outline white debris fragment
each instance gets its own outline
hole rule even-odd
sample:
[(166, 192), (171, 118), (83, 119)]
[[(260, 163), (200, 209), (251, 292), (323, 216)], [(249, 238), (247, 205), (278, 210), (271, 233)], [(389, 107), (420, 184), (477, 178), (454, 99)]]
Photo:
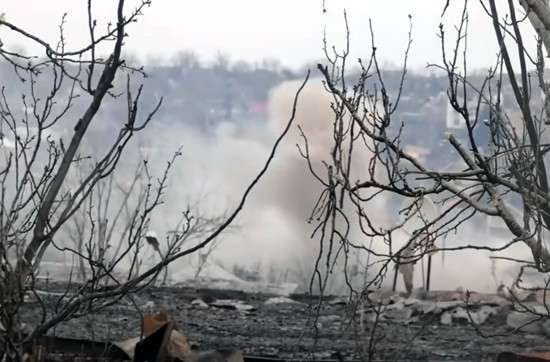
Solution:
[(462, 321), (465, 322), (473, 322), (477, 325), (484, 324), (491, 315), (495, 315), (497, 312), (497, 308), (485, 305), (479, 307), (474, 309), (472, 308), (469, 310), (464, 307), (460, 306), (453, 309), (443, 312), (440, 318), (440, 323), (443, 324), (448, 325), (454, 322)]
[(291, 299), (287, 297), (280, 296), (278, 297), (273, 297), (268, 299), (263, 303), (267, 305), (280, 304), (299, 304), (299, 302)]
[(431, 313), (435, 314), (441, 312), (441, 309), (436, 303), (432, 302), (418, 302), (414, 304), (414, 308), (416, 312), (422, 315), (430, 314)]
[(386, 318), (393, 320), (399, 323), (402, 323), (407, 324), (411, 322), (412, 322), (412, 316), (414, 309), (409, 307), (404, 307), (404, 306), (401, 308), (397, 308), (387, 311), (385, 315)]
[(452, 324), (453, 320), (452, 314), (448, 312), (444, 312), (441, 316), (440, 319), (440, 323), (444, 325), (448, 325)]
[(145, 303), (142, 308), (145, 310), (150, 311), (152, 311), (155, 307), (155, 303), (153, 301), (149, 301)]
[(359, 303), (355, 300), (350, 300), (350, 298), (336, 298), (327, 302), (329, 303), (327, 304), (336, 306), (339, 305), (347, 305), (351, 303)]
[[(525, 332), (545, 335), (550, 337), (550, 320), (547, 318), (542, 318), (538, 315), (534, 313), (538, 313), (544, 315), (548, 313), (544, 305), (534, 305), (530, 303), (525, 303), (525, 310), (517, 311), (512, 311), (508, 314), (506, 322), (508, 326), (515, 330), (518, 329)], [(535, 312), (533, 313), (527, 309), (527, 308)]]
[(199, 297), (191, 302), (192, 305), (195, 306), (202, 308), (209, 308), (208, 304), (201, 299)]
[(211, 303), (210, 302), (210, 306), (221, 308), (231, 309), (235, 309), (241, 311), (252, 311), (256, 310), (256, 308), (250, 305), (243, 302), (244, 301), (234, 300), (225, 299), (223, 300), (217, 300)]

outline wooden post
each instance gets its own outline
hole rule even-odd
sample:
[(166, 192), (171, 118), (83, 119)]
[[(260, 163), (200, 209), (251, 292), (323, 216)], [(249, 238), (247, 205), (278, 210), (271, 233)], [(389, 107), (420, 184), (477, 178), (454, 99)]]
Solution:
[(398, 257), (398, 261), (395, 265), (395, 271), (393, 280), (393, 284), (392, 291), (394, 292), (396, 291), (396, 287), (399, 271), (399, 259)]
[(432, 258), (431, 252), (430, 254), (429, 252), (428, 257), (427, 274), (426, 287), (426, 291), (430, 291), (431, 272)]

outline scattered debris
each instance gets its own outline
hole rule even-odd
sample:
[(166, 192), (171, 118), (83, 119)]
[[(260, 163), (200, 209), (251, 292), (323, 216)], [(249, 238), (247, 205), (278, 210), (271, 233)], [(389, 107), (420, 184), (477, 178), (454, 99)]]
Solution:
[(530, 333), (541, 334), (548, 336), (550, 336), (550, 321), (547, 310), (545, 306), (532, 303), (524, 303), (522, 310), (518, 310), (510, 311), (507, 316), (506, 322), (508, 326), (515, 330), (519, 330)]
[(201, 299), (199, 297), (191, 302), (192, 305), (201, 308), (209, 308), (209, 305)]
[[(114, 338), (122, 342), (113, 343), (87, 341), (95, 345), (93, 351), (112, 349), (101, 361), (115, 361), (130, 360), (139, 353), (147, 359), (158, 359), (163, 352), (171, 358), (188, 362), (244, 362), (278, 362), (289, 359), (295, 352), (291, 344), (303, 331), (311, 301), (316, 301), (317, 296), (294, 294), (290, 297), (256, 294), (248, 294), (243, 292), (188, 288), (153, 288), (136, 295), (137, 305), (150, 307), (166, 313), (144, 315), (143, 322), (136, 317), (130, 304), (118, 305), (94, 315), (94, 337), (87, 333), (89, 326), (83, 326), (76, 319), (65, 324), (55, 332), (57, 336), (69, 336), (75, 338), (107, 340)], [(318, 310), (317, 324), (318, 342), (315, 353), (316, 361), (324, 361), (325, 357), (338, 361), (331, 354), (336, 345), (346, 353), (345, 360), (349, 361), (360, 358), (353, 350), (355, 345), (348, 332), (341, 329), (349, 323), (349, 314), (352, 309), (361, 317), (367, 332), (372, 325), (367, 323), (376, 319), (379, 327), (390, 345), (384, 344), (393, 357), (403, 346), (402, 336), (411, 332), (416, 342), (411, 348), (408, 357), (417, 359), (454, 360), (478, 360), (493, 353), (489, 361), (506, 361), (503, 352), (524, 358), (541, 358), (542, 349), (525, 350), (526, 346), (545, 345), (550, 331), (550, 322), (545, 323), (547, 318), (541, 318), (520, 331), (528, 332), (507, 336), (507, 331), (534, 320), (525, 319), (530, 315), (517, 308), (517, 304), (502, 296), (457, 291), (429, 292), (416, 290), (411, 294), (388, 292), (375, 292), (356, 299), (323, 295), (324, 304)], [(478, 324), (481, 331), (496, 336), (488, 339), (476, 336), (469, 324), (470, 318)], [(546, 309), (538, 301), (524, 303), (525, 307), (547, 316)], [(41, 296), (48, 305), (60, 299), (61, 294), (48, 293)], [(112, 351), (120, 351), (124, 359), (111, 359)], [(70, 349), (81, 357), (86, 354), (76, 345)], [(242, 352), (232, 349), (234, 343), (247, 348)], [(24, 320), (32, 328), (32, 317), (30, 311)], [(25, 307), (36, 312), (36, 301)], [(241, 357), (244, 352), (262, 357)], [(193, 350), (187, 336), (193, 336)], [(303, 352), (294, 358), (306, 358)], [(55, 293), (64, 288), (53, 288)], [(383, 305), (375, 304), (378, 299)]]
[(407, 324), (413, 321), (412, 317), (414, 310), (413, 308), (406, 308), (401, 302), (399, 308), (392, 308), (388, 310), (387, 311), (384, 315), (384, 317), (392, 320), (399, 323)]
[(155, 303), (152, 301), (147, 301), (142, 307), (145, 311), (149, 311), (149, 312), (153, 311), (155, 307)]
[[(165, 332), (170, 335), (167, 341), (162, 344), (158, 344), (159, 348), (164, 344), (166, 344), (167, 352), (170, 357), (178, 359), (182, 361), (190, 361), (193, 354), (189, 343), (186, 336), (174, 329), (176, 323), (164, 313), (147, 315), (143, 319), (143, 337), (147, 338), (166, 326), (171, 325), (171, 327)], [(115, 343), (115, 345), (122, 349), (132, 361), (134, 359), (136, 348), (142, 342), (142, 338), (140, 336), (124, 341)]]
[(349, 301), (350, 303), (350, 298), (336, 298), (327, 302), (331, 305), (348, 305)]
[(299, 304), (299, 302), (284, 296), (280, 296), (278, 297), (274, 297), (270, 298), (263, 303), (267, 305), (280, 304), (286, 303), (291, 304)]
[(168, 342), (174, 325), (173, 321), (169, 321), (143, 339), (135, 344), (134, 353), (134, 362), (149, 362), (153, 361), (157, 362), (166, 361), (169, 355), (168, 348)]
[(440, 319), (440, 323), (447, 325), (451, 324), (454, 322), (473, 322), (477, 325), (480, 325), (486, 322), (489, 317), (497, 314), (498, 310), (496, 307), (492, 307), (487, 305), (483, 305), (478, 308), (467, 308), (460, 306), (448, 311), (443, 312)]
[(194, 353), (186, 336), (174, 329), (176, 323), (164, 313), (146, 315), (143, 319), (143, 338), (137, 337), (124, 341), (115, 343), (115, 345), (124, 351), (130, 360), (137, 362), (153, 361), (176, 360), (184, 362), (244, 362), (243, 355), (241, 351), (237, 349), (223, 349)]
[(384, 304), (382, 305), (392, 304), (397, 300), (406, 296), (406, 294), (404, 293), (388, 291), (375, 291), (377, 292), (373, 292), (369, 293), (367, 298), (371, 303), (376, 304)]
[(250, 305), (238, 300), (217, 300), (208, 304), (213, 307), (227, 309), (243, 311), (251, 312), (256, 310), (256, 308)]
[[(490, 316), (496, 315), (504, 308), (502, 300), (479, 294), (472, 298), (468, 306), (465, 301), (465, 297), (464, 293), (451, 292), (447, 293), (432, 294), (426, 293), (424, 300), (399, 297), (389, 298), (394, 301), (386, 304), (378, 317), (392, 320), (399, 323), (408, 324), (415, 321), (418, 317), (430, 315), (439, 316), (440, 323), (444, 325), (450, 325), (454, 323), (463, 323), (473, 321), (479, 325), (485, 323)], [(364, 305), (367, 314), (374, 314), (378, 313), (376, 304), (373, 304), (369, 309)], [(367, 316), (368, 320), (373, 320), (373, 316)]]
[(550, 304), (550, 293), (549, 293), (543, 289), (537, 290), (527, 290), (519, 289), (514, 286), (511, 288), (506, 287), (505, 285), (501, 284), (497, 290), (497, 295), (498, 295), (504, 298), (508, 301), (516, 303), (529, 303)]

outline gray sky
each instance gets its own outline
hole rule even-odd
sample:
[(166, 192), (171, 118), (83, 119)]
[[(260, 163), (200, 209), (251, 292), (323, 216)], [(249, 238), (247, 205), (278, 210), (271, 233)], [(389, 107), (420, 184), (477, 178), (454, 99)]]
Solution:
[[(454, 35), (452, 27), (458, 23), (463, 1), (454, 1), (444, 19), (440, 17), (445, 2), (441, 0), (326, 0), (327, 14), (322, 13), (323, 0), (202, 0), (198, 1), (172, 0), (153, 0), (153, 6), (145, 10), (145, 16), (128, 30), (131, 37), (128, 41), (128, 48), (142, 56), (154, 55), (168, 58), (180, 50), (194, 50), (203, 60), (209, 60), (219, 51), (229, 54), (232, 60), (256, 61), (265, 58), (278, 58), (283, 64), (296, 67), (308, 61), (322, 57), (322, 42), (323, 30), (326, 24), (330, 44), (339, 44), (345, 33), (342, 20), (344, 6), (347, 10), (351, 30), (353, 57), (366, 56), (370, 50), (369, 17), (372, 21), (380, 55), (385, 61), (400, 65), (406, 44), (409, 24), (408, 13), (413, 16), (413, 47), (409, 61), (413, 68), (423, 67), (428, 62), (439, 62), (441, 58), (440, 42), (436, 35), (439, 23), (444, 22), (450, 37)], [(70, 45), (82, 45), (86, 40), (87, 30), (85, 24), (86, 0), (19, 0), (4, 2), (2, 10), (7, 14), (7, 20), (51, 42), (57, 39), (59, 21), (63, 13), (68, 11), (67, 37), (72, 41)], [(469, 62), (474, 67), (490, 65), (496, 51), (490, 20), (477, 1), (470, 1), (469, 8), (470, 21)], [(101, 26), (108, 19), (113, 20), (115, 0), (95, 0), (94, 7)], [(8, 45), (21, 42), (0, 28), (1, 39)], [(127, 1), (129, 9), (136, 5), (137, 0)]]

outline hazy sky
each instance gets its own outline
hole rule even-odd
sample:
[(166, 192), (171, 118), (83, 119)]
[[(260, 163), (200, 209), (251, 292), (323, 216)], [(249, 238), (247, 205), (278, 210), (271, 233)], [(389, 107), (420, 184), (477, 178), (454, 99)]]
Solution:
[[(372, 19), (380, 56), (392, 63), (400, 64), (405, 47), (409, 23), (408, 14), (413, 16), (413, 48), (410, 60), (414, 68), (423, 67), (427, 61), (439, 62), (441, 53), (440, 42), (436, 35), (439, 23), (444, 22), (450, 36), (454, 33), (452, 27), (458, 23), (463, 1), (454, 1), (445, 18), (440, 18), (445, 0), (325, 0), (327, 13), (323, 14), (323, 0), (202, 0), (198, 1), (172, 0), (153, 0), (152, 6), (146, 10), (140, 22), (127, 29), (131, 37), (128, 41), (128, 48), (142, 56), (152, 55), (168, 57), (181, 50), (193, 50), (205, 60), (211, 59), (219, 50), (229, 54), (232, 60), (242, 60), (252, 61), (264, 58), (278, 58), (285, 64), (293, 67), (321, 57), (323, 30), (326, 24), (330, 43), (334, 44), (346, 33), (342, 22), (344, 6), (348, 11), (354, 55), (366, 55), (370, 50), (369, 19)], [(20, 0), (3, 2), (1, 11), (5, 12), (8, 20), (53, 43), (57, 38), (59, 20), (64, 12), (69, 12), (67, 36), (75, 45), (84, 43), (87, 33), (85, 18), (86, 0)], [(496, 51), (490, 20), (477, 1), (469, 1), (470, 26), (469, 55), (471, 64), (476, 67), (489, 65)], [(94, 0), (94, 8), (99, 20), (114, 19), (116, 0)], [(4, 30), (0, 34), (4, 43), (11, 44), (17, 41)], [(129, 9), (136, 5), (137, 0), (127, 1)]]

